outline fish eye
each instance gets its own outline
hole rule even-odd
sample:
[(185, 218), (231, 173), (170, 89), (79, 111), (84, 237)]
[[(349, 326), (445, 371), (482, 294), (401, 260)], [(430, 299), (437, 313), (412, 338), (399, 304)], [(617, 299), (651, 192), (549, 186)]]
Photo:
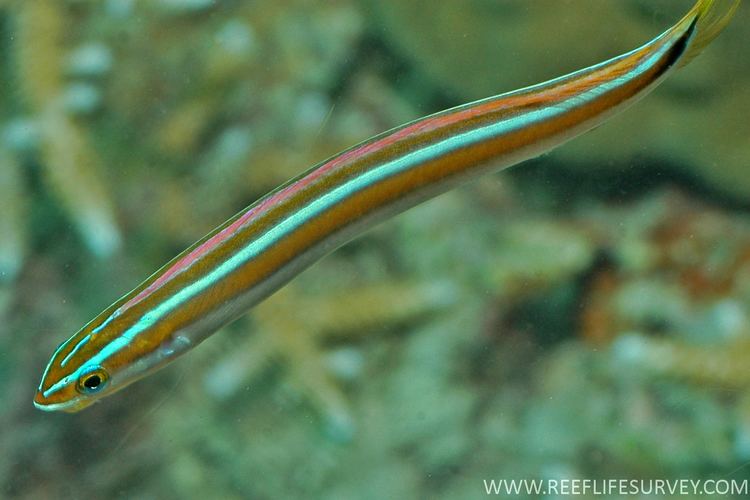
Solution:
[(78, 377), (77, 387), (78, 391), (85, 394), (91, 394), (99, 391), (106, 386), (109, 377), (106, 371), (101, 366), (96, 366), (85, 371)]

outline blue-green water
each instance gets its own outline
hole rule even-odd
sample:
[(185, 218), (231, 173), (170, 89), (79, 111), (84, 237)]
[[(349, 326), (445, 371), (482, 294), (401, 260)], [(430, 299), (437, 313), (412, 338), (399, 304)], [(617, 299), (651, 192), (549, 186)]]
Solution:
[(0, 1), (0, 255), (0, 498), (482, 498), (486, 479), (661, 479), (750, 481), (750, 212), (750, 61), (746, 56), (749, 9), (743, 4), (730, 27), (697, 59), (624, 115), (552, 153), (443, 195), (380, 226), (320, 262), (272, 298), (168, 368), (76, 415), (42, 413), (31, 402), (49, 354), (78, 328), (192, 242), (278, 184), (345, 147), (418, 116), (559, 75), (631, 49), (658, 34), (689, 8), (690, 2), (612, 1), (337, 1), (81, 0)]

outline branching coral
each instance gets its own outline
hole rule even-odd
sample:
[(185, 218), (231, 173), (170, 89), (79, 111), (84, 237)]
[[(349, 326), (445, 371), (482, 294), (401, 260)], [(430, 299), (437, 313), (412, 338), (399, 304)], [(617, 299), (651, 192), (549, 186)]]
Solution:
[[(30, 0), (13, 3), (11, 12), (14, 16), (13, 43), (17, 87), (32, 117), (31, 121), (15, 127), (17, 133), (19, 128), (33, 129), (40, 163), (47, 186), (53, 191), (83, 238), (90, 251), (101, 257), (109, 256), (119, 248), (121, 237), (114, 213), (113, 202), (103, 179), (104, 173), (101, 162), (86, 132), (71, 116), (65, 105), (66, 82), (64, 77), (66, 54), (66, 26), (68, 17), (64, 3), (50, 0)], [(5, 267), (9, 277), (19, 269), (25, 252), (24, 243), (24, 187), (19, 174), (19, 159), (10, 152), (21, 153), (25, 146), (22, 139), (29, 138), (28, 130), (19, 140), (18, 134), (7, 130), (1, 160), (3, 164), (4, 222), (10, 229), (1, 250)]]
[(447, 283), (424, 284), (386, 282), (367, 285), (318, 296), (303, 293), (298, 287), (288, 286), (259, 306), (253, 316), (257, 333), (208, 372), (204, 383), (208, 392), (216, 398), (226, 399), (248, 384), (275, 359), (283, 360), (293, 384), (302, 391), (323, 416), (331, 433), (341, 439), (348, 439), (353, 431), (354, 425), (346, 400), (335, 380), (336, 375), (343, 379), (356, 377), (361, 370), (362, 361), (354, 349), (348, 348), (332, 351), (323, 347), (326, 339), (344, 339), (351, 342), (375, 330), (389, 329), (450, 305), (457, 300), (455, 287)]

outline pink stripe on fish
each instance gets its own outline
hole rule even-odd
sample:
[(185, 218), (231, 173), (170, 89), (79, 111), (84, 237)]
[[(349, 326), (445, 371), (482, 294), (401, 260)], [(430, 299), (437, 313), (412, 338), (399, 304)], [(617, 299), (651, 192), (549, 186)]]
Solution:
[[(497, 102), (491, 101), (482, 106), (467, 109), (459, 112), (425, 119), (408, 126), (376, 141), (365, 144), (337, 156), (294, 183), (249, 209), (235, 221), (208, 239), (179, 260), (142, 291), (118, 309), (113, 315), (117, 315), (132, 307), (168, 282), (179, 273), (188, 268), (206, 254), (245, 226), (253, 217), (262, 215), (269, 209), (290, 198), (315, 180), (351, 160), (356, 159), (389, 146), (405, 138), (412, 138), (415, 133), (427, 133), (446, 126), (461, 122), (469, 118), (498, 110)], [(508, 107), (508, 101), (500, 103), (502, 107)]]

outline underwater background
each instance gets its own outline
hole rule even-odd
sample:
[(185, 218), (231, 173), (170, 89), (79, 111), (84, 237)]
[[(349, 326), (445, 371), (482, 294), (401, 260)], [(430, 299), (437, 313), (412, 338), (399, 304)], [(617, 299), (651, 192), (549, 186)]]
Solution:
[(32, 399), (46, 362), (57, 345), (192, 242), (269, 190), (338, 151), (394, 126), (441, 109), (545, 80), (631, 50), (667, 28), (692, 5), (689, 0), (470, 0), (437, 2), (425, 0), (103, 0), (0, 0), (0, 498), (481, 498), (485, 479), (544, 478), (750, 478), (750, 78), (750, 8), (742, 4), (731, 25), (702, 55), (621, 116), (549, 154), (453, 190), (375, 228), (316, 264), (275, 295), (177, 362), (79, 414), (52, 414), (34, 410)]

